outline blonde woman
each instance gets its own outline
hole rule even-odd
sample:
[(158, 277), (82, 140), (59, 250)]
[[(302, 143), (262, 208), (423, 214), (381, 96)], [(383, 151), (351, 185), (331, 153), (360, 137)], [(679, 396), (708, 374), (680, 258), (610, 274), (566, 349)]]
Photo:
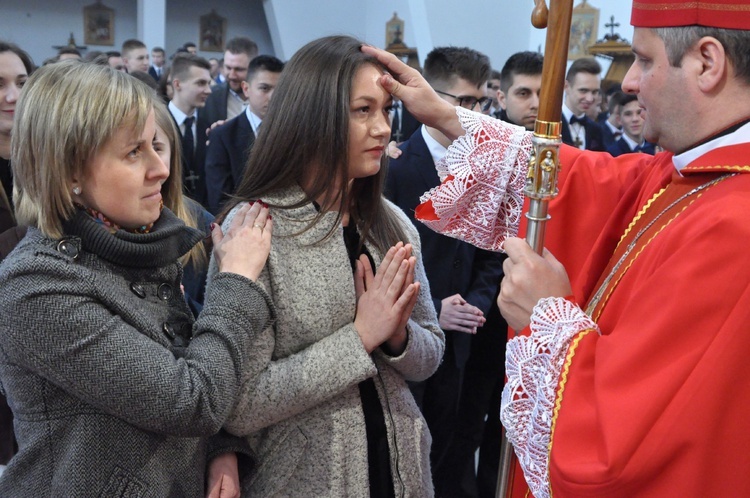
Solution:
[[(270, 325), (273, 313), (267, 294), (255, 283), (269, 251), (272, 224), (265, 209), (258, 204), (241, 206), (235, 222), (224, 231), (213, 229), (214, 252), (220, 271), (207, 292), (205, 308), (195, 321), (180, 291), (180, 258), (205, 236), (202, 232), (186, 226), (168, 208), (162, 208), (162, 188), (170, 172), (152, 147), (156, 133), (152, 91), (128, 75), (106, 67), (76, 62), (62, 62), (41, 68), (29, 80), (18, 105), (11, 153), (17, 195), (14, 200), (19, 222), (30, 226), (27, 235), (0, 266), (0, 380), (13, 410), (19, 450), (0, 478), (0, 496), (199, 496), (206, 492), (206, 463), (243, 449), (237, 440), (214, 436), (230, 415), (254, 334)], [(223, 476), (210, 472), (211, 481)]]

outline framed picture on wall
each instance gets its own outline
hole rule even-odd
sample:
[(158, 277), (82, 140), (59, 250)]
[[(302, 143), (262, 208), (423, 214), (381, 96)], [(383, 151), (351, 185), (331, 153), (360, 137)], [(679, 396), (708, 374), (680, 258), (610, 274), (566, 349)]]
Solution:
[(573, 60), (588, 56), (588, 48), (596, 43), (599, 23), (599, 9), (593, 7), (587, 4), (587, 0), (584, 0), (573, 9), (572, 15), (570, 37), (568, 55), (568, 60)]
[(204, 15), (200, 17), (199, 48), (201, 51), (216, 52), (223, 52), (226, 33), (226, 19), (212, 10), (211, 13)]
[(99, 1), (95, 4), (84, 7), (83, 11), (84, 17), (84, 43), (88, 45), (95, 45), (114, 46), (114, 10), (105, 6)]

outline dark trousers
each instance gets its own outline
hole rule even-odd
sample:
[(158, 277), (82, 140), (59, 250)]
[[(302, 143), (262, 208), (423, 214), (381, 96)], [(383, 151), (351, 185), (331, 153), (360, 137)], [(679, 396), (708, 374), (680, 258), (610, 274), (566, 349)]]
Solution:
[(408, 383), (413, 395), (425, 418), (432, 437), (432, 444), (430, 456), (431, 469), (437, 497), (448, 496), (441, 493), (450, 474), (450, 469), (446, 468), (449, 447), (454, 434), (463, 372), (456, 364), (452, 341), (447, 341), (444, 359), (434, 374), (425, 381), (417, 383)]
[[(507, 325), (495, 305), (487, 316), (487, 323), (472, 338), (470, 355), (465, 369), (459, 406), (455, 420), (455, 431), (450, 443), (442, 469), (446, 474), (441, 496), (456, 498), (470, 497), (495, 498), (502, 433), (499, 417), (500, 402), (504, 381), (505, 344), (507, 337)], [(479, 463), (475, 472), (475, 456), (479, 448)]]

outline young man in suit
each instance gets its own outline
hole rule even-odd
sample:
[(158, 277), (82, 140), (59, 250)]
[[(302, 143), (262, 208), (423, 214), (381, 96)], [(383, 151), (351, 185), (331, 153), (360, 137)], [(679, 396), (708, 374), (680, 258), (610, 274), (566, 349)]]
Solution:
[(227, 44), (223, 60), (226, 82), (215, 87), (211, 96), (207, 101), (205, 106), (200, 112), (201, 127), (207, 128), (218, 121), (231, 119), (243, 112), (247, 103), (242, 88), (242, 84), (246, 79), (249, 63), (258, 53), (257, 43), (246, 37), (234, 37)]
[(497, 117), (501, 109), (498, 100), (498, 91), (500, 88), (501, 73), (495, 70), (491, 70), (490, 77), (487, 82), (485, 88), (486, 96), (492, 99), (492, 104), (488, 111), (488, 114)]
[[(414, 210), (422, 194), (441, 183), (434, 165), (443, 157), (450, 140), (436, 129), (422, 126), (400, 147), (402, 153), (399, 158), (391, 161), (386, 183), (386, 196), (403, 210), (416, 226), (422, 242), (422, 258), (440, 325), (446, 335), (446, 352), (442, 363), (435, 374), (426, 381), (412, 385), (412, 391), (424, 415), (433, 438), (431, 457), (436, 496), (456, 496), (454, 487), (463, 479), (466, 462), (456, 462), (449, 449), (453, 436), (461, 429), (456, 425), (462, 378), (469, 355), (472, 337), (484, 323), (498, 289), (502, 268), (499, 255), (477, 249), (469, 244), (436, 233), (414, 220)], [(491, 101), (485, 94), (485, 86), (490, 73), (489, 59), (485, 55), (468, 48), (443, 47), (434, 49), (427, 57), (424, 66), (424, 76), (438, 94), (448, 102), (478, 111), (488, 111)], [(473, 453), (467, 456), (473, 462)]]
[[(449, 490), (451, 496), (469, 496), (481, 498), (494, 498), (497, 484), (502, 435), (502, 430), (499, 418), (501, 395), (504, 383), (504, 370), (505, 348), (507, 324), (496, 307), (492, 306), (486, 316), (487, 322), (471, 339), (470, 355), (465, 368), (457, 417), (456, 430), (448, 451), (447, 464), (456, 469), (463, 469), (463, 479), (457, 480), (454, 487)], [(526, 51), (514, 54), (507, 60), (499, 74), (497, 97), (500, 109), (496, 116), (504, 121), (533, 130), (538, 113), (543, 56), (536, 52)], [(479, 448), (479, 459), (475, 462), (475, 455)]]
[(123, 62), (129, 73), (137, 71), (148, 72), (149, 66), (149, 54), (146, 46), (142, 41), (135, 39), (130, 39), (123, 42), (121, 53)]
[(177, 125), (181, 135), (183, 175), (183, 184), (187, 194), (196, 201), (205, 206), (207, 202), (204, 165), (206, 146), (206, 129), (196, 123), (197, 109), (202, 108), (211, 92), (210, 83), (209, 63), (201, 57), (187, 53), (181, 53), (174, 58), (171, 71), (172, 84), (174, 93), (168, 108)]
[(151, 64), (149, 68), (148, 73), (155, 79), (153, 80), (159, 81), (165, 69), (165, 52), (163, 48), (159, 47), (154, 47), (151, 51)]
[(585, 115), (596, 102), (596, 98), (600, 91), (600, 80), (601, 66), (592, 58), (582, 58), (574, 61), (567, 73), (564, 88), (565, 92), (562, 121), (562, 139), (564, 143), (582, 149), (601, 151), (605, 150), (601, 133), (601, 129), (597, 123)]
[(620, 119), (620, 100), (624, 94), (620, 91), (617, 91), (607, 99), (608, 111), (603, 119), (598, 122), (602, 131), (603, 144), (607, 149), (623, 136), (622, 125)]
[(529, 51), (515, 53), (507, 60), (500, 74), (500, 85), (497, 94), (497, 99), (501, 109), (497, 117), (505, 121), (524, 127), (528, 130), (533, 131), (538, 114), (543, 58), (541, 54)]
[(261, 55), (250, 61), (246, 81), (242, 81), (242, 90), (248, 104), (244, 112), (213, 130), (207, 150), (205, 168), (209, 211), (215, 214), (219, 212), (228, 195), (232, 194), (241, 181), (247, 160), (261, 122), (265, 118), (272, 95), (284, 66), (283, 62), (273, 56)]
[(651, 154), (655, 154), (655, 145), (645, 140), (643, 136), (644, 125), (645, 121), (636, 95), (632, 94), (622, 94), (619, 101), (619, 115), (623, 131), (622, 136), (607, 149), (612, 156), (616, 156), (627, 153), (640, 152)]

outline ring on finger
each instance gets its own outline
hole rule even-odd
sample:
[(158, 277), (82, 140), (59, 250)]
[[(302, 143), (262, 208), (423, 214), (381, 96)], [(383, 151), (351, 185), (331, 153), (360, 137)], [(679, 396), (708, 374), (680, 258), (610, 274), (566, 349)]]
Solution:
[(260, 228), (261, 230), (265, 227), (262, 224), (258, 223), (254, 223), (253, 226), (255, 228)]

